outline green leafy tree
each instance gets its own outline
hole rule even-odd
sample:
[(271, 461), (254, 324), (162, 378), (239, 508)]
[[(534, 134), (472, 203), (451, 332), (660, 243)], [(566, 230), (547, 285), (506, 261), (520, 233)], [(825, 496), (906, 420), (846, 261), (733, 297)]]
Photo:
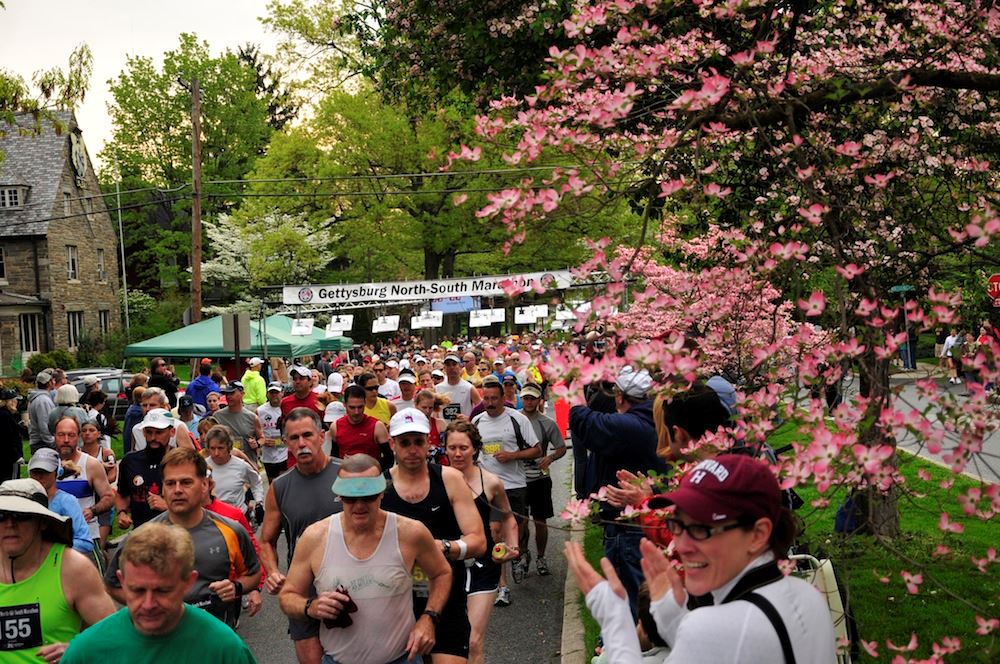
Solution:
[[(412, 118), (398, 105), (386, 104), (372, 91), (331, 93), (318, 103), (311, 121), (273, 138), (266, 156), (259, 160), (250, 178), (257, 180), (247, 191), (248, 200), (234, 218), (253, 220), (273, 209), (301, 216), (308, 233), (337, 233), (343, 240), (336, 243), (328, 275), (339, 280), (364, 280), (449, 277), (461, 274), (561, 268), (580, 260), (585, 249), (580, 240), (598, 225), (614, 234), (625, 233), (632, 216), (623, 209), (609, 210), (586, 201), (544, 221), (544, 229), (520, 245), (509, 245), (505, 254), (506, 229), (499, 222), (479, 220), (474, 211), (486, 202), (482, 192), (494, 191), (504, 182), (514, 182), (523, 174), (500, 161), (483, 157), (472, 163), (454, 162), (448, 172), (441, 169), (453, 159), (447, 148), (472, 139), (471, 109), (459, 100), (449, 107)], [(285, 177), (283, 182), (266, 181)]]
[[(32, 113), (36, 120), (35, 129), (40, 132), (42, 119), (55, 120), (49, 112), (52, 108), (63, 109), (71, 108), (84, 99), (88, 89), (93, 67), (93, 57), (87, 44), (80, 44), (70, 54), (66, 69), (54, 68), (39, 71), (34, 74), (30, 86), (21, 75), (0, 68), (0, 120), (7, 125), (14, 124), (16, 113)], [(6, 129), (0, 123), (0, 134)]]
[(177, 49), (165, 52), (162, 66), (156, 66), (150, 57), (129, 57), (125, 70), (109, 83), (113, 100), (108, 107), (113, 125), (112, 137), (100, 154), (105, 167), (101, 175), (106, 193), (113, 193), (116, 180), (124, 190), (160, 187), (167, 192), (139, 192), (122, 197), (123, 206), (130, 208), (125, 215), (125, 241), (130, 282), (152, 292), (185, 280), (190, 243), (191, 124), (191, 79), (197, 76), (201, 89), (202, 155), (204, 190), (203, 210), (206, 216), (231, 209), (236, 201), (212, 188), (211, 181), (241, 179), (264, 149), (273, 131), (269, 92), (258, 87), (258, 71), (241, 61), (240, 56), (228, 50), (217, 56), (210, 55), (208, 44), (189, 34), (181, 34)]
[(537, 83), (550, 46), (565, 43), (562, 21), (569, 16), (569, 0), (537, 0), (510, 2), (495, 0), (273, 0), (264, 23), (283, 36), (282, 54), (288, 61), (307, 66), (313, 88), (327, 92), (356, 76), (364, 76), (388, 100), (403, 101), (417, 109), (432, 108), (456, 89), (483, 105), (495, 96), (529, 93)]

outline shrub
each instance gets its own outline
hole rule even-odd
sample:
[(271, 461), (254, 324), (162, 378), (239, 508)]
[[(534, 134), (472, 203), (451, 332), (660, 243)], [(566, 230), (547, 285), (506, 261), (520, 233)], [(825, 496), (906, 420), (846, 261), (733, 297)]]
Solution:
[(50, 366), (67, 370), (73, 369), (77, 366), (75, 358), (71, 353), (64, 349), (57, 349), (49, 352), (48, 354), (51, 359), (52, 363)]
[(36, 353), (29, 358), (27, 362), (27, 366), (31, 371), (32, 374), (37, 374), (46, 368), (55, 366), (52, 357), (47, 353)]

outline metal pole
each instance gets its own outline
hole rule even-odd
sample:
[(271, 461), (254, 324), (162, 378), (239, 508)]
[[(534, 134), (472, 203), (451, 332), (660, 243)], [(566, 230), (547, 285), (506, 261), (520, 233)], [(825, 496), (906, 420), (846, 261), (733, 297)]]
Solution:
[(201, 272), (202, 250), (201, 205), (201, 160), (202, 156), (201, 145), (200, 90), (198, 78), (193, 76), (191, 85), (192, 103), (191, 117), (192, 121), (192, 242), (191, 323), (201, 321), (202, 297), (202, 281)]
[(120, 244), (120, 250), (124, 307), (126, 334), (126, 340), (129, 341), (130, 331), (130, 321), (128, 295), (127, 280), (127, 273), (125, 263), (125, 255), (124, 238), (122, 216), (122, 208), (120, 194), (120, 172), (119, 178), (116, 182), (116, 188), (117, 210)]

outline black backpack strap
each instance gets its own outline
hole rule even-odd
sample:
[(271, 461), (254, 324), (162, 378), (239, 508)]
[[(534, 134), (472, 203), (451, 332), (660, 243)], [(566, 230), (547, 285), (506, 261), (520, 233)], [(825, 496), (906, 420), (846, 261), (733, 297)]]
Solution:
[(514, 431), (517, 446), (520, 451), (522, 451), (528, 448), (527, 444), (517, 420), (511, 415), (509, 415)]
[(796, 664), (789, 635), (785, 625), (780, 615), (771, 602), (761, 595), (756, 593), (750, 593), (740, 598), (753, 604), (759, 608), (765, 615), (771, 623), (779, 639), (784, 656), (785, 664)]

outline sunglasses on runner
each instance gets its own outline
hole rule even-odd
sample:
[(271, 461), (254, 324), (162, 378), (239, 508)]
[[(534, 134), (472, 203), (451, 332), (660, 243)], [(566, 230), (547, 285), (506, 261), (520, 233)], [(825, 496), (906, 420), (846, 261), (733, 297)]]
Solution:
[(366, 386), (364, 389), (367, 391), (377, 391), (379, 386), (377, 385), (373, 385), (375, 386)]
[(745, 520), (740, 520), (735, 523), (719, 526), (710, 526), (703, 524), (686, 524), (678, 518), (668, 518), (663, 521), (664, 525), (673, 536), (677, 537), (686, 531), (689, 537), (696, 541), (703, 541), (726, 531), (744, 527), (750, 524)]
[(340, 496), (341, 500), (346, 503), (359, 502), (372, 502), (379, 498), (380, 493), (372, 496), (358, 497), (352, 497)]
[(8, 512), (0, 512), (0, 523), (4, 523), (9, 519), (17, 523), (23, 523), (34, 519), (37, 515), (28, 513)]

